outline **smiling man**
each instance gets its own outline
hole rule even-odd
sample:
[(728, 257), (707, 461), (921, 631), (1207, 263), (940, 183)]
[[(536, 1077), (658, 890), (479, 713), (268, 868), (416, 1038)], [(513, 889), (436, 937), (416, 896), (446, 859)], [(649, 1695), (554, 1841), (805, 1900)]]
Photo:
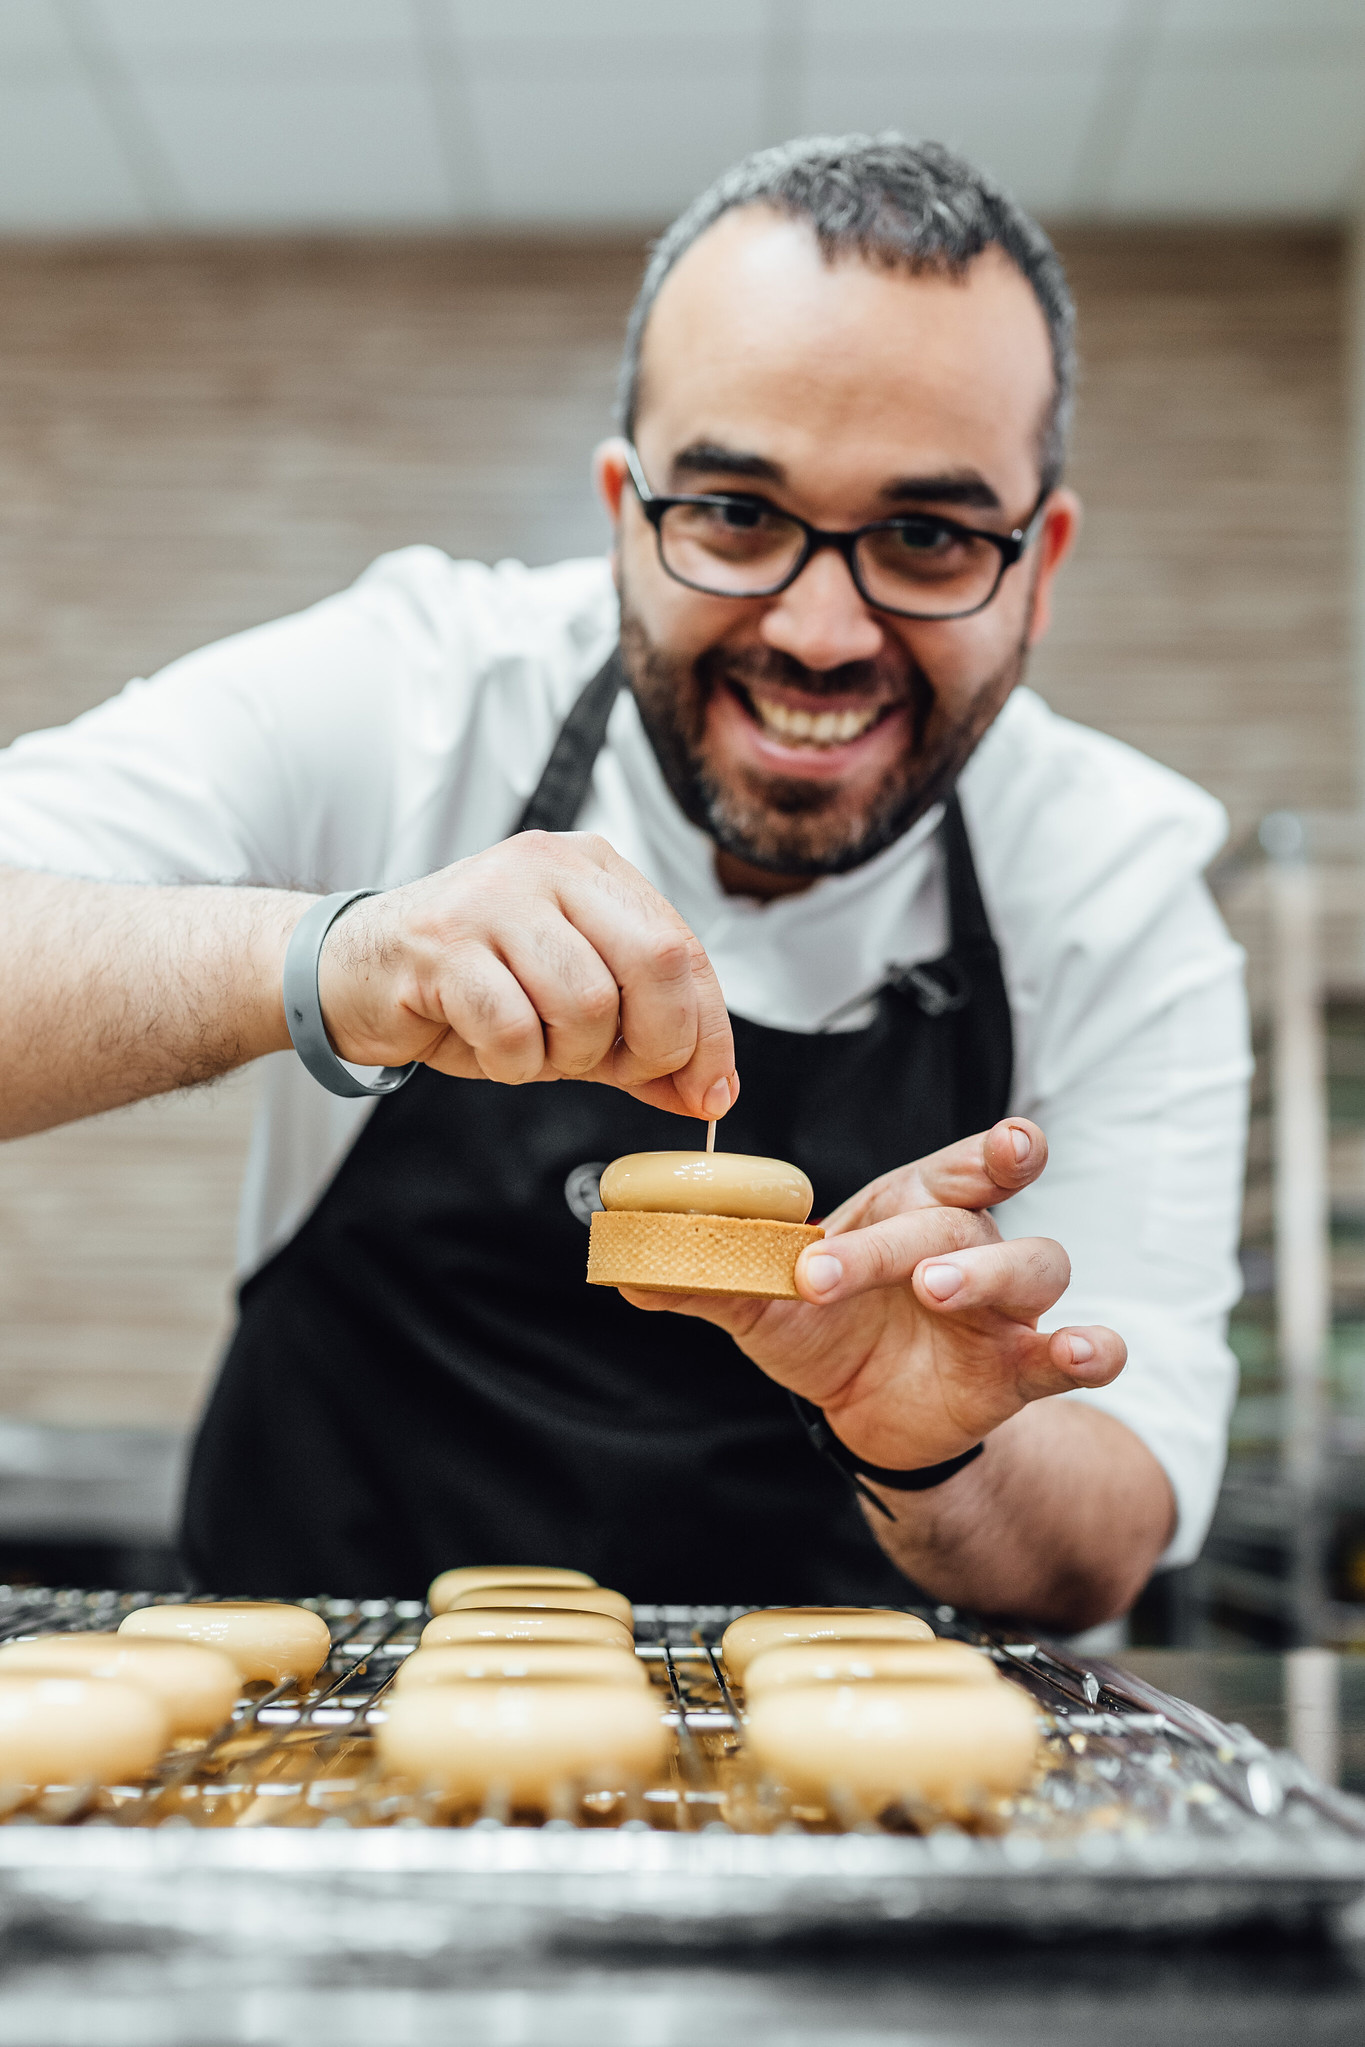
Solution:
[[(492, 1557), (578, 1565), (644, 1599), (839, 1602), (934, 1597), (1074, 1628), (1125, 1610), (1155, 1564), (1195, 1555), (1216, 1495), (1233, 1374), (1222, 1325), (1233, 1297), (1247, 1056), (1238, 959), (1198, 878), (1225, 829), (1211, 798), (1118, 744), (1057, 719), (1020, 684), (1079, 515), (1060, 479), (1073, 374), (1070, 299), (1043, 233), (973, 169), (938, 148), (856, 138), (797, 143), (748, 159), (698, 200), (656, 246), (631, 322), (622, 379), (621, 432), (596, 458), (615, 541), (611, 562), (489, 570), (416, 548), (380, 561), (348, 594), (185, 659), (62, 732), (30, 735), (0, 760), (6, 1134), (26, 1132), (271, 1057), (244, 1203), (240, 1320), (200, 1434), (186, 1503), (185, 1554), (198, 1580), (250, 1590), (416, 1591), (438, 1567)], [(792, 1159), (811, 1175), (828, 1235), (802, 1257), (795, 1304), (617, 1295), (585, 1287), (586, 1227), (605, 1160), (689, 1141), (678, 1116), (722, 1118), (723, 1145)], [(360, 1082), (337, 1059), (391, 1072)]]

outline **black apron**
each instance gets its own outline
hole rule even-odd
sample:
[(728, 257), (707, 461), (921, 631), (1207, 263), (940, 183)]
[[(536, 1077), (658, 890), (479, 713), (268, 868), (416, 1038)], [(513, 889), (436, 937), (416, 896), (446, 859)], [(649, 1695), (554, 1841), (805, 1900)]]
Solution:
[[(468, 1562), (540, 1562), (579, 1567), (637, 1600), (676, 1603), (880, 1603), (907, 1597), (907, 1584), (876, 1543), (844, 1476), (813, 1449), (786, 1396), (718, 1329), (694, 1318), (633, 1310), (616, 1292), (586, 1285), (587, 1219), (602, 1164), (628, 1151), (686, 1147), (692, 1126), (603, 1085), (568, 1080), (516, 1088), (419, 1070), (401, 1091), (381, 1100), (299, 1233), (241, 1288), (239, 1322), (195, 1443), (183, 1527), (185, 1562), (198, 1586), (247, 1593), (421, 1594), (436, 1571)], [(949, 797), (942, 823), (951, 947), (936, 963), (891, 973), (866, 1027), (807, 1035), (732, 1018), (743, 1093), (721, 1127), (725, 1148), (793, 1160), (813, 1180), (819, 1217), (881, 1173), (991, 1124), (1007, 1111), (1013, 1053), (1008, 1002), (956, 796)], [(584, 691), (562, 731), (521, 827), (574, 828), (621, 678), (615, 656)]]

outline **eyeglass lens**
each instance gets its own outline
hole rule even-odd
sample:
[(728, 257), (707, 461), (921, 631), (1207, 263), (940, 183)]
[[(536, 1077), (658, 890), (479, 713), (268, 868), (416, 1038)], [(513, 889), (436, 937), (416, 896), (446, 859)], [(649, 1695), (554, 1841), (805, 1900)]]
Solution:
[[(709, 593), (739, 597), (765, 595), (781, 584), (797, 565), (806, 542), (802, 528), (775, 510), (752, 500), (716, 501), (671, 505), (660, 520), (659, 539), (665, 568), (682, 581)], [(987, 541), (962, 535), (930, 516), (913, 516), (861, 535), (854, 552), (865, 595), (874, 603), (923, 615), (949, 615), (975, 606), (989, 599), (1003, 570), (1000, 552)]]

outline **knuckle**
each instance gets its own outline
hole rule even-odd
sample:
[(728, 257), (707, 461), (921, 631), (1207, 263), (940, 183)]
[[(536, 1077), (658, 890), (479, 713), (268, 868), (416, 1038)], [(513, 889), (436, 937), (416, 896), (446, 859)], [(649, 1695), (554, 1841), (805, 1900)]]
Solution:
[(656, 924), (650, 930), (641, 948), (641, 964), (651, 979), (674, 980), (682, 976), (692, 965), (692, 945), (686, 932), (663, 924)]
[(577, 995), (577, 1007), (581, 1021), (595, 1028), (606, 1028), (614, 1025), (619, 1012), (619, 991), (613, 981), (597, 980), (586, 985)]
[(890, 1285), (899, 1275), (899, 1259), (895, 1242), (884, 1229), (875, 1227), (863, 1233), (861, 1262), (866, 1280), (874, 1286)]
[(978, 1247), (994, 1240), (996, 1233), (988, 1218), (978, 1212), (962, 1209), (946, 1209), (941, 1212), (946, 1240), (944, 1248), (948, 1250), (964, 1250)]

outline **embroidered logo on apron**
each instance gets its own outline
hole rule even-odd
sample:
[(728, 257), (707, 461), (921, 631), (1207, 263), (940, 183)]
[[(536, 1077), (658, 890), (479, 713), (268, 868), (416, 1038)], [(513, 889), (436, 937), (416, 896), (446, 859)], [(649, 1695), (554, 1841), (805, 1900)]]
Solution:
[(565, 1181), (564, 1192), (565, 1201), (571, 1212), (585, 1227), (589, 1227), (591, 1214), (604, 1210), (599, 1191), (600, 1179), (609, 1161), (589, 1161), (572, 1168)]

